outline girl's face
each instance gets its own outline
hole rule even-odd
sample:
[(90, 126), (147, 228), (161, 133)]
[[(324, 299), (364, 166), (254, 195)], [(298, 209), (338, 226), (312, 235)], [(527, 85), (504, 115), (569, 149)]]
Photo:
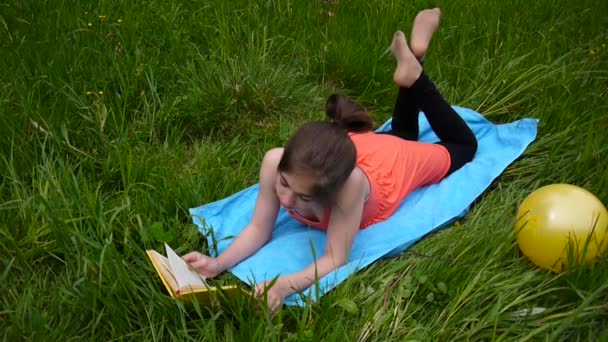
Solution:
[(314, 183), (312, 178), (304, 175), (292, 174), (285, 172), (279, 172), (277, 178), (275, 186), (278, 197), (281, 205), (287, 209), (311, 209), (314, 205), (313, 197), (310, 191)]

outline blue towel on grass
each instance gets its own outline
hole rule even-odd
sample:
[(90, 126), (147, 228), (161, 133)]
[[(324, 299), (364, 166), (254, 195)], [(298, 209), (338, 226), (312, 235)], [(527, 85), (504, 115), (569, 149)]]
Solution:
[[(454, 107), (475, 133), (480, 144), (475, 159), (439, 183), (420, 188), (409, 195), (389, 219), (371, 226), (357, 234), (347, 264), (319, 280), (317, 288), (313, 287), (303, 293), (314, 301), (346, 279), (350, 275), (380, 258), (400, 253), (429, 233), (445, 226), (466, 214), (471, 204), (511, 162), (517, 158), (536, 137), (538, 120), (534, 119), (524, 119), (506, 124), (495, 125), (473, 110), (459, 107)], [(300, 271), (322, 255), (325, 247), (325, 232), (308, 227), (291, 218), (282, 208), (279, 213), (271, 241), (252, 256), (233, 267), (230, 271), (241, 280), (251, 285), (281, 275), (285, 275)], [(206, 235), (211, 246), (217, 243), (217, 250), (221, 253), (248, 223), (252, 216), (259, 185), (254, 185), (227, 198), (195, 208), (189, 209), (195, 224), (199, 226), (201, 233)], [(425, 116), (420, 114), (420, 141), (433, 142), (439, 140), (430, 128)], [(290, 305), (303, 305), (303, 296), (296, 294), (288, 297), (284, 303)], [(391, 128), (389, 119), (378, 131), (387, 131)]]

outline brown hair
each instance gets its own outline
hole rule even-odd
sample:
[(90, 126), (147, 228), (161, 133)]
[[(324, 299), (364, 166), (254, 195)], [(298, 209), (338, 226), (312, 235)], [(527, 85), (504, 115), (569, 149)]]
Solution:
[(373, 122), (370, 116), (366, 110), (346, 96), (343, 95), (333, 94), (327, 100), (325, 109), (327, 116), (333, 120), (337, 125), (343, 127), (349, 131), (361, 132), (372, 130)]
[(362, 132), (370, 130), (372, 126), (372, 121), (368, 113), (361, 107), (344, 95), (333, 95), (328, 98), (326, 105), (326, 115), (334, 121), (330, 123), (317, 121), (308, 123), (299, 128), (286, 144), (283, 155), (278, 165), (278, 171), (299, 174), (310, 176), (315, 180), (311, 193), (315, 201), (323, 204), (334, 203), (339, 191), (355, 167), (356, 161), (356, 150), (354, 145), (347, 133), (351, 131)]

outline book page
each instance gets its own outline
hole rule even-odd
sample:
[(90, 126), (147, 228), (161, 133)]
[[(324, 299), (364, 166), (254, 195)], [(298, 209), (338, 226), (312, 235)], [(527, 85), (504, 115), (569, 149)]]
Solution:
[(153, 250), (146, 250), (147, 253), (154, 267), (171, 296), (174, 296), (179, 289), (171, 270), (168, 259), (164, 256)]
[(188, 287), (197, 288), (202, 288), (207, 287), (202, 277), (198, 273), (191, 269), (189, 265), (180, 257), (166, 244), (165, 245), (168, 260), (174, 277), (179, 289), (183, 289)]

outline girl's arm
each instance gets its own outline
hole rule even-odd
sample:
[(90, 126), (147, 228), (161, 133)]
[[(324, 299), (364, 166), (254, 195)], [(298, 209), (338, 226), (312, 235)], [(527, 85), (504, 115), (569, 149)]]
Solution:
[(277, 174), (277, 166), (282, 155), (282, 148), (277, 148), (269, 151), (265, 154), (260, 171), (259, 182), (259, 192), (257, 197), (253, 216), (251, 221), (242, 231), (225, 251), (217, 257), (217, 260), (223, 270), (230, 268), (257, 251), (270, 240), (280, 206), (280, 204), (274, 188)]
[[(327, 232), (327, 241), (325, 250), (323, 255), (313, 263), (301, 271), (293, 274), (278, 278), (276, 283), (269, 291), (269, 302), (271, 293), (284, 297), (295, 292), (301, 291), (313, 285), (316, 280), (321, 278), (346, 263), (355, 236), (359, 230), (363, 212), (364, 200), (364, 183), (368, 180), (361, 170), (355, 169), (338, 195), (337, 204), (332, 207), (331, 215)], [(264, 290), (260, 288), (258, 292)], [(280, 298), (281, 303), (283, 298)]]
[(282, 155), (282, 149), (279, 148), (270, 150), (266, 153), (260, 169), (259, 184), (259, 192), (256, 201), (253, 217), (249, 224), (243, 229), (226, 250), (215, 259), (197, 252), (191, 252), (183, 257), (194, 268), (200, 273), (208, 277), (214, 277), (225, 270), (232, 267), (249, 256), (254, 253), (267, 243), (271, 236), (279, 210), (280, 204), (274, 188), (277, 175), (277, 166)]

